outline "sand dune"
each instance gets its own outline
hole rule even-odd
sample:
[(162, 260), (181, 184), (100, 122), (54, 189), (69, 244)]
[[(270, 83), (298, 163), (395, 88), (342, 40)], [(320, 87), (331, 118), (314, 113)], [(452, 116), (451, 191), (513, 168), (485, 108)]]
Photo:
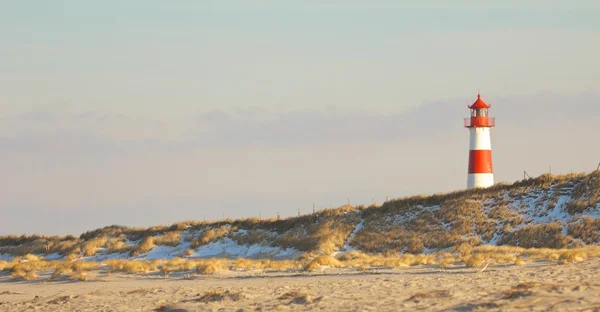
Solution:
[(511, 310), (520, 309), (533, 310), (572, 311), (577, 310), (592, 311), (600, 309), (600, 259), (596, 258), (584, 262), (562, 265), (546, 262), (531, 262), (523, 266), (509, 266), (497, 265), (488, 267), (484, 270), (467, 268), (463, 266), (441, 269), (435, 266), (369, 270), (362, 272), (346, 269), (328, 269), (315, 273), (300, 272), (296, 273), (231, 272), (210, 276), (203, 276), (192, 274), (175, 274), (167, 278), (157, 275), (131, 275), (123, 274), (90, 276), (90, 281), (82, 282), (61, 281), (53, 282), (28, 281), (15, 282), (5, 275), (0, 278), (0, 311), (227, 311), (305, 311), (310, 310), (333, 311), (450, 311)]

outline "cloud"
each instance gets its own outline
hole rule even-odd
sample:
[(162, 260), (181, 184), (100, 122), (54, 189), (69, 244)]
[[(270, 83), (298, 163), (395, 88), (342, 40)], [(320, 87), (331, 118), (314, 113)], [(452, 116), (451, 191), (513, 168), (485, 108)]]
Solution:
[[(5, 136), (0, 136), (0, 151), (67, 152), (92, 153), (96, 155), (109, 155), (114, 152), (158, 150), (179, 151), (195, 148), (245, 147), (254, 146), (296, 146), (342, 144), (364, 144), (415, 140), (438, 136), (443, 133), (462, 131), (462, 119), (469, 115), (466, 106), (474, 101), (472, 97), (463, 99), (448, 99), (428, 102), (401, 112), (384, 113), (363, 109), (347, 109), (332, 106), (322, 110), (302, 110), (278, 112), (273, 110), (255, 109), (241, 109), (232, 112), (214, 110), (198, 114), (189, 124), (189, 129), (169, 138), (160, 136), (171, 127), (182, 128), (178, 124), (121, 115), (92, 112), (77, 114), (58, 114), (46, 112), (32, 112), (12, 117), (3, 118)], [(498, 97), (483, 97), (492, 107), (490, 114), (497, 118), (497, 127), (557, 127), (561, 124), (576, 121), (594, 122), (600, 115), (600, 96), (592, 91), (575, 94), (563, 95), (547, 92), (530, 95)]]
[(0, 118), (0, 120), (4, 121), (8, 121), (12, 120), (17, 121), (28, 122), (26, 121), (33, 122), (45, 122), (52, 121), (57, 117), (53, 113), (45, 111), (32, 111), (34, 112), (29, 112), (21, 114), (16, 116)]
[[(203, 115), (203, 121), (211, 123), (213, 127), (206, 131), (198, 132), (189, 140), (199, 147), (218, 146), (246, 146), (250, 145), (287, 146), (317, 144), (335, 144), (385, 142), (432, 137), (444, 132), (455, 131), (462, 128), (462, 121), (469, 113), (465, 106), (475, 101), (473, 97), (470, 101), (457, 99), (429, 102), (415, 108), (401, 112), (387, 114), (365, 110), (347, 110), (340, 108), (318, 111), (309, 110), (246, 116), (218, 111)], [(498, 124), (525, 127), (546, 123), (550, 125), (566, 121), (595, 119), (600, 116), (600, 97), (594, 92), (564, 95), (545, 92), (533, 95), (485, 98), (492, 106), (491, 115), (497, 118)], [(210, 120), (211, 116), (217, 116), (217, 120)]]

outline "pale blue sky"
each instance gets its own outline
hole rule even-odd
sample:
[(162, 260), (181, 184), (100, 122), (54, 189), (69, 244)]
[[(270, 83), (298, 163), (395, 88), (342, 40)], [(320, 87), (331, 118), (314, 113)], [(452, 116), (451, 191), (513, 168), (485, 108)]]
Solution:
[(343, 204), (348, 196), (356, 203), (369, 203), (372, 197), (381, 198), (452, 190), (465, 187), (468, 132), (461, 128), (466, 106), (480, 89), (499, 119), (492, 138), (497, 180), (515, 181), (524, 168), (541, 174), (551, 163), (558, 172), (589, 170), (597, 164), (600, 149), (589, 142), (589, 133), (598, 132), (600, 67), (600, 4), (596, 1), (493, 1), (419, 1), (418, 5), (397, 1), (109, 1), (98, 2), (70, 1), (38, 2), (0, 1), (0, 169), (2, 173), (0, 211), (12, 218), (0, 220), (0, 234), (27, 232), (59, 233), (78, 232), (107, 224), (146, 225), (221, 216), (222, 211), (231, 216), (294, 214), (299, 206), (309, 210), (315, 200), (320, 207)]

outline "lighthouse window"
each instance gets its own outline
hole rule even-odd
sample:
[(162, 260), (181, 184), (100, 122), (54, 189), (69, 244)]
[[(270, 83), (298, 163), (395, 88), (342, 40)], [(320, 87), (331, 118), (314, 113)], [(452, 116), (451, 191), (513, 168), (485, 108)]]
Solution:
[(476, 117), (483, 116), (487, 116), (487, 109), (475, 109), (475, 115)]

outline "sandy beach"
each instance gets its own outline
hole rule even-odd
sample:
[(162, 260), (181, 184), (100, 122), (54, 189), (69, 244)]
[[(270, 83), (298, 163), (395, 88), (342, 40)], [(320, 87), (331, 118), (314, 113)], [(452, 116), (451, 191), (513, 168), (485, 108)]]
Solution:
[(521, 266), (494, 265), (482, 270), (459, 266), (442, 269), (436, 266), (429, 266), (358, 271), (354, 269), (325, 269), (317, 273), (237, 272), (230, 272), (207, 276), (188, 273), (174, 274), (166, 278), (158, 274), (141, 275), (118, 274), (90, 276), (90, 281), (45, 281), (44, 275), (33, 281), (12, 281), (8, 275), (0, 276), (0, 311), (289, 311), (413, 311), (474, 311), (489, 310), (506, 311), (520, 309), (539, 311), (600, 311), (600, 259), (596, 258), (584, 262), (561, 265), (545, 261), (531, 262)]

